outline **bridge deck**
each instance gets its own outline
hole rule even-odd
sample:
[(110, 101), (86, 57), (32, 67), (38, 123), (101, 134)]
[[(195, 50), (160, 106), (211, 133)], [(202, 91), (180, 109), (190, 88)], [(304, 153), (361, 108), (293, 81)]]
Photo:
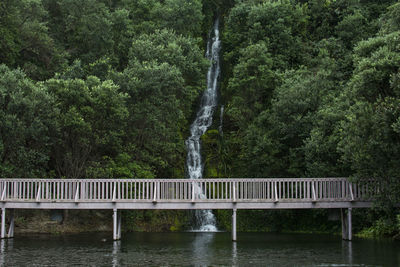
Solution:
[[(121, 216), (118, 210), (131, 209), (232, 209), (232, 239), (236, 242), (236, 209), (297, 209), (342, 208), (342, 237), (351, 241), (351, 208), (367, 208), (372, 206), (371, 200), (379, 191), (379, 185), (372, 181), (368, 184), (360, 185), (351, 183), (345, 178), (300, 178), (280, 179), (200, 179), (196, 180), (180, 179), (0, 179), (0, 206), (2, 210), (1, 223), (1, 238), (14, 237), (14, 209), (113, 209), (113, 237), (115, 241), (121, 238)], [(6, 234), (6, 209), (10, 210), (10, 219), (8, 235)], [(345, 214), (343, 209), (348, 209)]]

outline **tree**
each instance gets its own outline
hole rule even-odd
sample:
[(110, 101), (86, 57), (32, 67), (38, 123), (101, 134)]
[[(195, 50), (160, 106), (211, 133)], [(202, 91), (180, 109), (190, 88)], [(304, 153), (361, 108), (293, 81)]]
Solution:
[(64, 60), (64, 55), (62, 50), (58, 49), (50, 36), (46, 19), (47, 13), (40, 0), (4, 0), (0, 5), (0, 34), (2, 37), (0, 40), (0, 62), (4, 63), (13, 68), (19, 66), (32, 78), (38, 80), (42, 80), (49, 77), (62, 67)]
[(78, 58), (85, 64), (92, 62), (104, 56), (112, 54), (114, 42), (113, 39), (113, 23), (111, 14), (108, 8), (101, 2), (94, 0), (81, 1), (77, 0), (59, 0), (55, 3), (51, 3), (50, 15), (52, 13), (52, 24), (51, 31), (58, 41), (66, 50), (73, 60)]
[(184, 81), (181, 73), (178, 68), (167, 63), (159, 63), (154, 61), (152, 62), (132, 65), (123, 72), (119, 78), (119, 83), (123, 91), (130, 96), (127, 106), (129, 113), (127, 120), (126, 136), (127, 144), (127, 153), (134, 156), (134, 160), (145, 166), (150, 166), (157, 177), (173, 177), (178, 175), (178, 170), (182, 170), (184, 165), (184, 151), (183, 126), (187, 124), (176, 94), (184, 87)]
[(20, 70), (12, 70), (2, 64), (0, 67), (0, 177), (47, 177), (49, 169), (48, 162), (56, 125), (56, 118), (58, 111), (55, 105), (55, 100), (46, 90), (43, 86), (36, 84), (32, 81)]
[(194, 101), (204, 89), (205, 85), (205, 75), (208, 64), (201, 52), (196, 39), (179, 35), (170, 30), (158, 30), (152, 34), (143, 34), (139, 36), (133, 42), (129, 54), (129, 68), (132, 68), (138, 64), (145, 64), (149, 62), (155, 61), (159, 63), (166, 63), (177, 68), (184, 82), (180, 88), (173, 88), (175, 97), (180, 103), (180, 108), (188, 119), (192, 114), (192, 105)]
[(201, 26), (203, 18), (202, 9), (202, 1), (198, 0), (165, 0), (162, 5), (158, 5), (154, 11), (154, 18), (158, 20), (161, 27), (172, 29), (179, 34), (197, 37), (201, 35)]
[(125, 106), (126, 96), (118, 91), (118, 87), (113, 82), (109, 80), (102, 82), (96, 77), (90, 75), (86, 80), (78, 79), (50, 79), (45, 84), (49, 91), (56, 99), (60, 112), (57, 118), (58, 124), (58, 136), (52, 150), (52, 161), (54, 168), (60, 176), (71, 178), (83, 178), (88, 167), (91, 161), (98, 161), (104, 156), (114, 157), (123, 149), (122, 137), (124, 136), (125, 122), (128, 114)]
[[(399, 34), (396, 27), (396, 16), (399, 5), (395, 4), (389, 8), (388, 14), (395, 16), (388, 20), (383, 20), (381, 31), (376, 37), (360, 42), (355, 49), (354, 59), (356, 68), (350, 81), (345, 96), (350, 99), (348, 112), (341, 126), (341, 138), (338, 148), (343, 154), (343, 160), (351, 165), (355, 178), (359, 181), (372, 178), (378, 179), (387, 185), (382, 195), (388, 205), (399, 202), (400, 177), (399, 172), (400, 142), (398, 128), (398, 124), (400, 112), (400, 93), (398, 79), (400, 60), (400, 54), (397, 47), (400, 45)], [(391, 29), (396, 30), (390, 33)]]
[(262, 41), (256, 44), (251, 45), (241, 50), (241, 55), (238, 62), (233, 69), (233, 75), (228, 84), (226, 94), (232, 96), (232, 100), (227, 109), (227, 115), (231, 117), (232, 122), (234, 122), (236, 127), (243, 129), (262, 111), (269, 107), (272, 94), (275, 88), (279, 83), (278, 75), (272, 70), (273, 60), (266, 43)]

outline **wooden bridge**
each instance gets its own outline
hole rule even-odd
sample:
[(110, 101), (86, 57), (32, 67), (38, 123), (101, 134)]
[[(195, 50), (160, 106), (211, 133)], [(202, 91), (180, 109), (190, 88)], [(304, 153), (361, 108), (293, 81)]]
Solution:
[[(282, 178), (260, 179), (238, 179), (200, 179), (196, 180), (184, 179), (0, 179), (0, 206), (2, 210), (1, 231), (1, 238), (14, 237), (14, 209), (113, 209), (114, 241), (121, 238), (121, 218), (119, 210), (136, 209), (227, 209), (233, 210), (232, 219), (232, 239), (236, 242), (236, 209), (313, 209), (317, 208), (336, 209), (341, 209), (343, 239), (352, 240), (351, 214), (352, 208), (368, 208), (372, 206), (372, 199), (379, 191), (379, 187), (376, 182), (360, 185), (351, 183), (345, 178)], [(8, 235), (6, 231), (6, 209), (10, 210)]]

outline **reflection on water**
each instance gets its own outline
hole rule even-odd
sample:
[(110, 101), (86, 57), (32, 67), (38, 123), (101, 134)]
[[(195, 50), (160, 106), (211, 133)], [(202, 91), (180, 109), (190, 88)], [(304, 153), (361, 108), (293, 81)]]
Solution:
[(113, 267), (120, 266), (118, 258), (119, 252), (120, 254), (121, 246), (121, 241), (119, 240), (113, 242), (112, 259), (112, 265)]
[(5, 262), (5, 239), (1, 239), (0, 242), (0, 266), (3, 266)]
[(343, 247), (342, 253), (344, 261), (345, 261), (349, 264), (353, 264), (353, 261), (352, 242), (346, 241), (342, 241), (342, 249)]
[[(213, 251), (209, 249), (209, 247), (213, 241), (214, 237), (216, 233), (214, 232), (197, 232), (195, 236), (193, 243), (192, 241), (193, 259), (196, 259), (194, 263), (194, 265), (201, 266), (205, 266), (204, 265), (208, 266), (212, 264), (212, 262), (210, 261), (213, 257)], [(197, 264), (200, 262), (202, 263), (199, 265)], [(202, 262), (201, 259), (205, 259)]]
[(232, 242), (232, 266), (238, 266), (237, 261), (237, 244), (236, 242)]
[(310, 266), (400, 266), (400, 243), (382, 240), (355, 240), (351, 242), (342, 241), (340, 236), (320, 235), (286, 234), (239, 233), (237, 243), (231, 241), (230, 233), (124, 233), (121, 241), (109, 241), (111, 233), (55, 236), (47, 235), (31, 235), (25, 236), (17, 235), (13, 240), (0, 240), (0, 266), (69, 266), (73, 265), (88, 266), (166, 266), (170, 265), (187, 266)]

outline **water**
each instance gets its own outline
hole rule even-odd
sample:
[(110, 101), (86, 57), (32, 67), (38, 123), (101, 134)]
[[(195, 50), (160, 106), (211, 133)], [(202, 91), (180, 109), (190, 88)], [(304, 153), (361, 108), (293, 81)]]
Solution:
[[(188, 175), (190, 179), (197, 179), (202, 178), (203, 172), (203, 165), (201, 155), (201, 147), (200, 138), (207, 130), (211, 126), (214, 112), (217, 105), (217, 88), (218, 78), (220, 74), (219, 54), (220, 50), (219, 29), (219, 22), (217, 18), (215, 22), (208, 41), (206, 56), (209, 59), (211, 64), (207, 74), (207, 88), (203, 93), (200, 106), (195, 119), (190, 128), (190, 137), (186, 140), (187, 154), (187, 160), (186, 164)], [(217, 231), (215, 217), (211, 210), (200, 210), (195, 212), (197, 226), (195, 230), (206, 231)], [(200, 188), (197, 187), (195, 192), (198, 198), (205, 198), (204, 194), (201, 192)]]
[(102, 241), (102, 239), (111, 239), (111, 233), (69, 235), (63, 236), (39, 235), (17, 236), (13, 239), (0, 241), (0, 266), (136, 266), (400, 266), (400, 243), (388, 241), (360, 240), (356, 239), (352, 242), (342, 241), (339, 236), (305, 234), (238, 233), (238, 243), (231, 242), (230, 233), (223, 233), (124, 233), (121, 241)]

